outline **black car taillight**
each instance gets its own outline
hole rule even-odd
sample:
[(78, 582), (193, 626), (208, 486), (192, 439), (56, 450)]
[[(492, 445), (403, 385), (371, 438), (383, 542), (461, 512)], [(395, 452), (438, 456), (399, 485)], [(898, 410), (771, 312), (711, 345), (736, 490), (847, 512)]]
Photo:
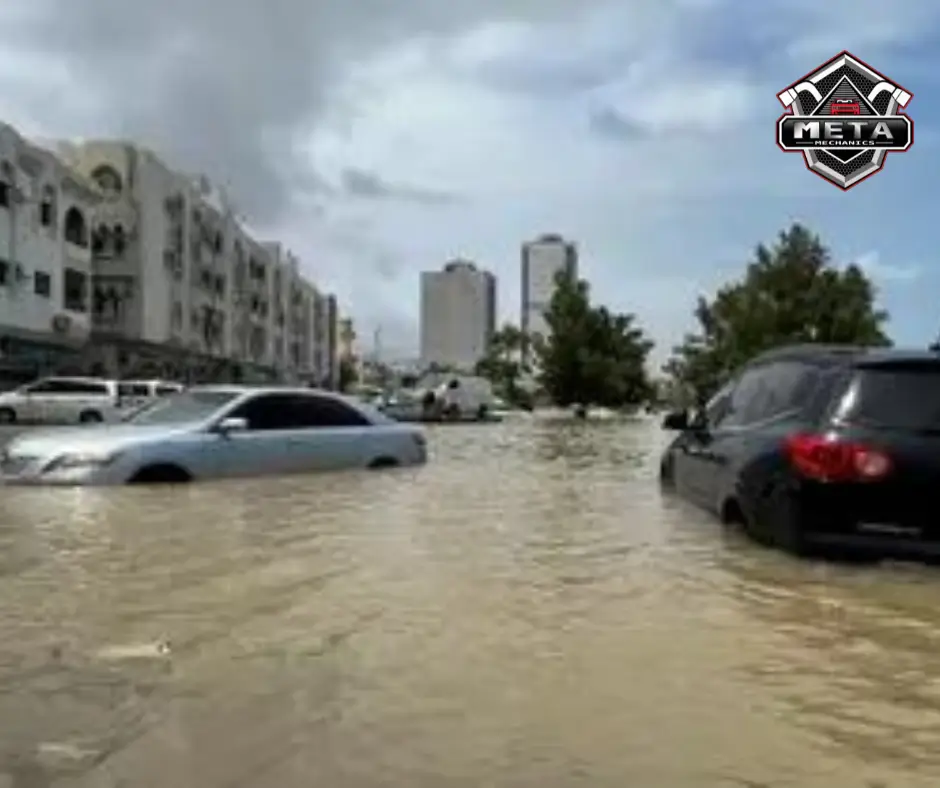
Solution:
[(803, 477), (822, 482), (868, 482), (881, 480), (890, 474), (893, 464), (890, 457), (882, 451), (860, 443), (842, 440), (835, 435), (797, 434), (787, 438), (785, 444), (787, 455), (794, 469)]

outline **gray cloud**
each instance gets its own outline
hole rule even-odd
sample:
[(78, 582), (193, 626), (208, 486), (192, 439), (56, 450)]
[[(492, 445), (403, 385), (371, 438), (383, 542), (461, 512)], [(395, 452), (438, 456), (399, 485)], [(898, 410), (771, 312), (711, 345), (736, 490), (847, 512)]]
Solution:
[(625, 141), (629, 142), (646, 139), (649, 135), (644, 127), (625, 117), (612, 108), (608, 107), (603, 107), (590, 112), (588, 120), (590, 130), (599, 136), (619, 141)]
[(459, 196), (449, 192), (388, 182), (376, 173), (354, 167), (346, 167), (341, 174), (342, 190), (351, 197), (376, 200), (395, 200), (430, 205), (449, 204), (458, 200)]
[[(415, 0), (390, 5), (380, 0), (339, 3), (329, 0), (166, 0), (162, 4), (106, 0), (78, 3), (73, 0), (31, 0), (32, 12), (13, 16), (0, 35), (0, 41), (49, 55), (50, 62), (63, 61), (86, 93), (98, 101), (97, 121), (86, 135), (119, 134), (143, 140), (183, 167), (203, 172), (228, 185), (248, 214), (261, 226), (274, 221), (291, 207), (297, 196), (323, 189), (299, 148), (298, 141), (317, 121), (330, 98), (330, 89), (352, 65), (416, 35), (443, 35), (461, 31), (484, 20), (515, 17), (547, 19), (575, 11), (567, 0)], [(62, 107), (52, 102), (41, 121), (62, 127), (64, 119), (50, 117)]]

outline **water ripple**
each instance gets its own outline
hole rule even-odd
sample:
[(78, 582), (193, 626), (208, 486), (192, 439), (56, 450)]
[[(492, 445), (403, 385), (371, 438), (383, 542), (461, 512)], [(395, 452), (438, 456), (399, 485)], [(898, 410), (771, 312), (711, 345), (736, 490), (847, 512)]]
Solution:
[(312, 786), (667, 786), (677, 788), (732, 786), (936, 786), (940, 780), (940, 586), (936, 571), (908, 567), (852, 568), (801, 562), (755, 547), (681, 502), (660, 496), (655, 478), (664, 437), (649, 420), (590, 423), (520, 417), (497, 427), (435, 428), (429, 433), (433, 462), (423, 469), (203, 485), (173, 490), (2, 490), (0, 511), (0, 781), (15, 786)]

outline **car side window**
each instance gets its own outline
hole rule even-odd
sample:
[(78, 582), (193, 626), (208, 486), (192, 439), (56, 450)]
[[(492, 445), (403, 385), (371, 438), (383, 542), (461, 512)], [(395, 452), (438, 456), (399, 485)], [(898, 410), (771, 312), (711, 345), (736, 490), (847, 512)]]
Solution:
[(65, 395), (76, 395), (87, 392), (77, 382), (57, 379), (50, 379), (39, 384), (30, 390), (30, 393), (52, 394)]
[(294, 395), (286, 394), (267, 394), (256, 396), (240, 405), (228, 415), (232, 418), (244, 418), (250, 431), (262, 431), (283, 430), (296, 428), (296, 420), (293, 405)]
[(781, 361), (758, 366), (747, 371), (743, 374), (732, 398), (730, 414), (724, 423), (725, 426), (746, 426), (777, 417), (806, 406), (819, 380), (820, 372), (816, 366), (801, 361)]
[(294, 404), (297, 427), (310, 429), (317, 428), (358, 427), (369, 426), (370, 422), (366, 417), (347, 404), (337, 399), (326, 397), (305, 395), (297, 397)]
[(118, 383), (118, 392), (121, 397), (148, 397), (150, 393), (149, 388), (147, 384), (138, 384)]
[(54, 385), (56, 381), (44, 380), (46, 381), (40, 381), (24, 388), (22, 392), (29, 394), (33, 394), (50, 393), (56, 391)]
[(60, 394), (64, 394), (77, 396), (88, 395), (107, 395), (109, 392), (107, 384), (94, 382), (77, 381), (54, 381), (52, 382), (55, 387), (54, 392)]
[(731, 409), (732, 396), (736, 385), (736, 380), (726, 384), (717, 392), (712, 397), (706, 404), (704, 408), (705, 423), (711, 428), (721, 425)]

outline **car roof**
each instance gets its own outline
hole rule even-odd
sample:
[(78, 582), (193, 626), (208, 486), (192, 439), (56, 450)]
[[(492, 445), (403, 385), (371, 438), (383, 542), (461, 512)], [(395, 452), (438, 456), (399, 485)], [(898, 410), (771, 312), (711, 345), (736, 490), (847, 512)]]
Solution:
[(752, 360), (751, 364), (761, 364), (776, 361), (804, 361), (853, 365), (861, 363), (866, 364), (893, 363), (916, 363), (931, 362), (940, 363), (940, 351), (936, 352), (928, 349), (882, 347), (868, 347), (856, 345), (824, 344), (814, 344), (810, 343), (785, 346), (771, 350), (759, 355)]
[(330, 390), (297, 386), (219, 384), (208, 384), (188, 387), (187, 392), (206, 392), (227, 393), (235, 395), (260, 394), (293, 394), (325, 396), (335, 399), (348, 399), (343, 395)]
[(115, 383), (115, 380), (107, 378), (88, 376), (62, 375), (46, 375), (32, 382), (37, 382), (51, 380), (88, 383), (101, 383), (108, 384)]

